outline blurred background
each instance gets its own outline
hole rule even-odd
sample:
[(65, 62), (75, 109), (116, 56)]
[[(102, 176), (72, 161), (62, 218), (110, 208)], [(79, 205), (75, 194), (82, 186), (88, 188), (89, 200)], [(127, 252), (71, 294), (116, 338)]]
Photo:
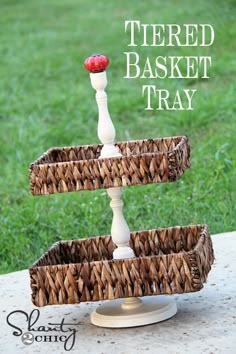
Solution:
[[(111, 59), (107, 70), (108, 80), (107, 92), (110, 113), (116, 129), (116, 141), (182, 135), (188, 135), (191, 144), (192, 166), (178, 182), (125, 188), (123, 193), (125, 217), (132, 231), (179, 225), (208, 223), (212, 234), (236, 230), (235, 209), (236, 182), (235, 171), (235, 128), (236, 21), (236, 9), (234, 0), (182, 1), (177, 5), (175, 1), (137, 1), (97, 2), (77, 0), (0, 0), (0, 227), (0, 273), (26, 268), (35, 261), (55, 242), (59, 240), (110, 234), (112, 215), (106, 190), (34, 197), (29, 192), (28, 165), (51, 147), (91, 144), (99, 142), (97, 135), (97, 108), (88, 73), (83, 66), (84, 60), (93, 53), (103, 53)], [(126, 58), (123, 52), (135, 50), (128, 46), (129, 34), (125, 32), (124, 20), (139, 20), (143, 23), (211, 24), (215, 31), (215, 43), (210, 47), (136, 47), (141, 58), (173, 55), (180, 56), (212, 56), (210, 79), (166, 80), (123, 79), (126, 74)], [(193, 100), (194, 111), (145, 111), (146, 99), (141, 93), (142, 84), (155, 84), (157, 88), (168, 89), (172, 94), (178, 89), (198, 89)]]

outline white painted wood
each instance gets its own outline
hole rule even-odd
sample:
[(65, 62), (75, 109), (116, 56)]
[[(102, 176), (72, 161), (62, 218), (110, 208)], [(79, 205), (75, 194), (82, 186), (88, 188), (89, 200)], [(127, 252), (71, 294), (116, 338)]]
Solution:
[[(90, 77), (92, 86), (96, 91), (96, 99), (98, 107), (99, 116), (98, 127), (98, 137), (104, 145), (102, 149), (100, 158), (104, 158), (122, 156), (118, 150), (114, 145), (115, 133), (115, 129), (109, 114), (107, 103), (107, 96), (104, 90), (107, 84), (106, 71), (98, 73), (90, 73)], [(111, 234), (113, 241), (117, 246), (117, 248), (113, 254), (113, 258), (117, 258), (120, 259), (134, 257), (134, 252), (128, 245), (130, 237), (130, 231), (122, 212), (123, 202), (121, 199), (122, 191), (122, 187), (115, 187), (106, 190), (111, 200), (110, 205), (113, 211), (113, 218), (111, 230)]]
[[(95, 325), (103, 327), (109, 327), (114, 328), (140, 326), (158, 322), (165, 320), (175, 315), (177, 311), (177, 305), (171, 300), (166, 298), (161, 300), (154, 297), (150, 297), (142, 299), (133, 297), (109, 302), (106, 304), (97, 308), (91, 315), (91, 322)], [(98, 73), (90, 73), (90, 77), (92, 86), (96, 91), (96, 99), (98, 107), (99, 116), (97, 132), (99, 138), (104, 145), (101, 151), (100, 158), (105, 158), (122, 156), (114, 144), (115, 138), (115, 129), (109, 114), (107, 103), (107, 96), (105, 90), (107, 83), (106, 71)], [(112, 240), (117, 246), (113, 253), (113, 259), (122, 259), (135, 257), (133, 250), (129, 247), (130, 231), (123, 214), (123, 202), (121, 198), (123, 189), (120, 187), (106, 189), (108, 194), (111, 199), (110, 205), (113, 212), (113, 217), (111, 231)]]
[(115, 328), (124, 328), (140, 326), (151, 324), (163, 321), (168, 319), (174, 316), (177, 311), (177, 307), (175, 301), (171, 300), (166, 297), (160, 296), (162, 297), (151, 296), (153, 297), (146, 297), (142, 299), (142, 305), (137, 307), (132, 307), (128, 308), (123, 306), (123, 299), (113, 300), (115, 301), (110, 301), (98, 307), (91, 315), (91, 322), (95, 325), (100, 327)]
[(122, 156), (119, 151), (114, 145), (115, 135), (115, 129), (108, 110), (107, 103), (107, 95), (104, 90), (107, 85), (107, 80), (106, 71), (98, 73), (90, 73), (90, 77), (92, 86), (96, 91), (96, 101), (97, 101), (99, 117), (97, 130), (99, 138), (104, 145), (101, 152), (101, 158), (110, 157)]
[(131, 258), (135, 256), (133, 251), (128, 245), (130, 238), (130, 231), (126, 221), (123, 215), (123, 211), (122, 210), (123, 206), (123, 202), (121, 199), (122, 191), (122, 187), (115, 187), (107, 190), (108, 195), (111, 199), (110, 205), (113, 211), (113, 218), (112, 222), (111, 233), (113, 241), (117, 246), (113, 253), (113, 258), (118, 259)]
[(133, 297), (129, 297), (131, 298), (125, 298), (123, 303), (121, 304), (121, 308), (124, 310), (129, 310), (139, 308), (141, 306), (143, 306), (143, 301), (139, 298)]

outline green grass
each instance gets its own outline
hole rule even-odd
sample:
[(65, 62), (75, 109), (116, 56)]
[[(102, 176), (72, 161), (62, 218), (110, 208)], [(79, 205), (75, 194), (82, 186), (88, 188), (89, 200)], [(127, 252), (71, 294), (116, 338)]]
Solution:
[[(131, 187), (124, 190), (124, 213), (131, 230), (145, 229), (195, 223), (208, 223), (212, 234), (236, 229), (235, 206), (235, 109), (235, 77), (236, 73), (235, 48), (236, 27), (235, 18), (236, 13), (233, 1), (181, 1), (181, 8), (173, 1), (120, 1), (115, 5), (110, 2), (87, 2), (78, 0), (31, 1), (0, 0), (0, 156), (0, 271), (3, 273), (28, 267), (57, 240), (109, 234), (112, 216), (105, 190), (36, 197), (29, 194), (28, 165), (49, 148), (55, 146), (77, 145), (97, 143), (97, 109), (88, 74), (82, 66), (86, 57), (95, 52), (106, 54), (110, 59), (107, 91), (109, 99), (109, 108), (117, 133), (116, 140), (137, 139), (185, 134), (189, 137), (192, 149), (192, 168), (176, 183)], [(216, 31), (215, 44), (209, 48), (136, 48), (142, 58), (148, 55), (154, 59), (158, 55), (212, 55), (211, 79), (207, 80), (125, 80), (125, 51), (134, 50), (127, 47), (129, 39), (124, 30), (124, 21), (128, 19), (138, 19), (143, 23), (210, 23)], [(198, 89), (194, 99), (194, 111), (144, 111), (145, 101), (141, 94), (141, 85), (151, 83), (174, 92), (180, 88)]]

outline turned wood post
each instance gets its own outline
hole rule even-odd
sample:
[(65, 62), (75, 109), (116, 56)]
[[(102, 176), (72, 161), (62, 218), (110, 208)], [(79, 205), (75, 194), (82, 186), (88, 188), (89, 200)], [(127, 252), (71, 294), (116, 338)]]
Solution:
[[(122, 156), (118, 149), (114, 144), (115, 138), (115, 129), (110, 116), (107, 105), (107, 95), (105, 91), (107, 83), (107, 78), (105, 69), (109, 62), (107, 58), (101, 55), (95, 55), (85, 60), (85, 68), (90, 71), (91, 86), (96, 90), (96, 102), (97, 102), (99, 118), (97, 132), (98, 130), (98, 136), (103, 145), (101, 152), (100, 158), (118, 157)], [(107, 188), (107, 192), (111, 200), (110, 205), (113, 212), (113, 217), (111, 231), (112, 240), (117, 246), (113, 254), (113, 258), (120, 259), (133, 257), (135, 256), (133, 250), (129, 247), (130, 231), (122, 211), (123, 206), (123, 202), (121, 198), (122, 194), (122, 187)]]

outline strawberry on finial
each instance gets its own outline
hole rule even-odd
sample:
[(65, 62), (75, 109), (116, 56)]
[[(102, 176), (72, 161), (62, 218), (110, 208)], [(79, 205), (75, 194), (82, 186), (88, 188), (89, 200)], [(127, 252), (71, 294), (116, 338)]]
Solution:
[(93, 54), (93, 55), (87, 58), (84, 63), (84, 67), (90, 72), (93, 73), (97, 73), (101, 72), (105, 70), (109, 63), (109, 59), (105, 56), (101, 54)]

